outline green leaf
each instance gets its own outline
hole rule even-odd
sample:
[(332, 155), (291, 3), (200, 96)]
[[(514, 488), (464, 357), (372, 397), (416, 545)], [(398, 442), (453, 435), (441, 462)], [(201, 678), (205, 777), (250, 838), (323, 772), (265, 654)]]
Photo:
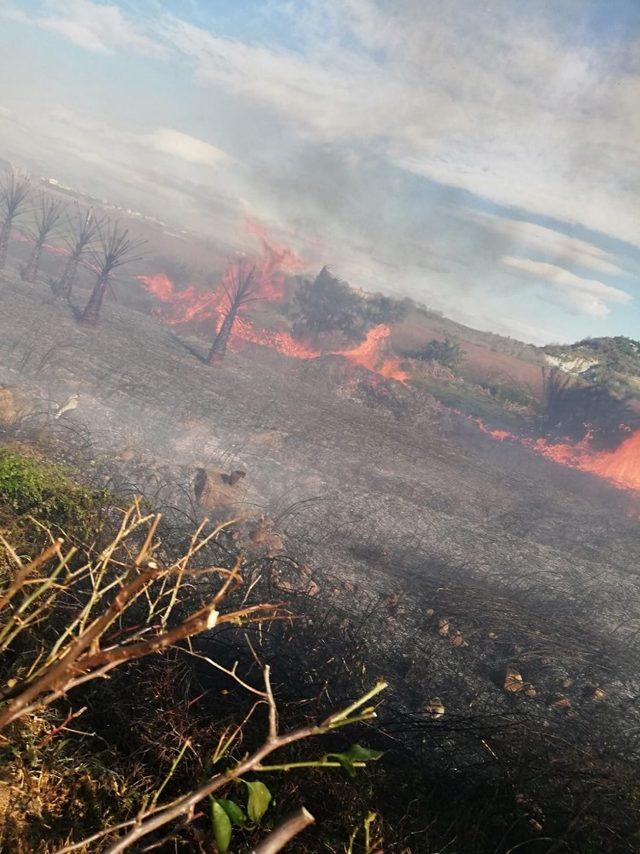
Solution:
[(244, 812), (238, 804), (231, 800), (223, 799), (219, 799), (218, 802), (224, 810), (234, 826), (242, 827), (247, 823), (247, 818)]
[(347, 752), (326, 754), (328, 755), (324, 758), (336, 760), (345, 770), (350, 777), (355, 777), (356, 773), (356, 762), (361, 762), (374, 761), (380, 759), (383, 754), (382, 752), (354, 744)]
[(258, 823), (266, 811), (271, 800), (272, 796), (265, 784), (260, 781), (249, 782), (244, 781), (249, 791), (247, 807), (247, 813), (252, 822)]
[(353, 761), (376, 761), (384, 755), (383, 751), (379, 751), (374, 749), (365, 747), (358, 744), (355, 744), (349, 749), (348, 754)]
[(214, 837), (219, 854), (225, 854), (228, 850), (230, 844), (232, 833), (232, 826), (231, 821), (227, 813), (219, 801), (211, 798), (211, 818)]

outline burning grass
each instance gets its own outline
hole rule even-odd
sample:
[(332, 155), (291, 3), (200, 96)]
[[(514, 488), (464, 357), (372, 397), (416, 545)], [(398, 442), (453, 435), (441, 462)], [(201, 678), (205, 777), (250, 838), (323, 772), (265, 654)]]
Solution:
[(548, 439), (524, 437), (505, 430), (495, 430), (488, 427), (476, 418), (477, 425), (482, 431), (496, 441), (514, 441), (559, 464), (590, 473), (609, 481), (619, 488), (640, 492), (640, 430), (631, 433), (614, 450), (599, 450), (594, 448), (589, 435), (583, 440), (575, 444), (549, 441)]

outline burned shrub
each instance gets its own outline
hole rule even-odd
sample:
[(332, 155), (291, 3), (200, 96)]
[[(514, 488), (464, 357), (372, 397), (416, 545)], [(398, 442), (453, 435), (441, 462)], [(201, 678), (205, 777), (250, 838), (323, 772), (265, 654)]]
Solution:
[(593, 446), (599, 448), (609, 448), (617, 446), (626, 436), (630, 428), (634, 429), (640, 426), (638, 414), (630, 407), (630, 397), (619, 397), (611, 393), (605, 386), (590, 384), (555, 368), (544, 372), (543, 409), (540, 421), (541, 431), (547, 435), (556, 438), (567, 438), (576, 443), (588, 437)]

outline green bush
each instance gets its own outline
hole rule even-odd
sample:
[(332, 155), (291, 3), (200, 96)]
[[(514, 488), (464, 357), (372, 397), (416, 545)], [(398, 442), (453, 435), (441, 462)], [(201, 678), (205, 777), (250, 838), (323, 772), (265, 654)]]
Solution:
[(450, 340), (448, 337), (443, 340), (433, 339), (430, 341), (419, 350), (409, 351), (404, 354), (408, 357), (424, 361), (434, 361), (454, 371), (460, 364), (462, 357), (462, 352), (459, 344)]
[(406, 304), (381, 294), (363, 296), (356, 292), (346, 283), (331, 274), (326, 265), (314, 280), (302, 280), (298, 285), (288, 312), (293, 322), (294, 334), (300, 337), (325, 333), (338, 332), (355, 341), (362, 339), (369, 329), (380, 324), (392, 324), (401, 321), (406, 313)]
[(89, 515), (95, 508), (94, 497), (90, 491), (72, 481), (62, 468), (52, 464), (41, 462), (36, 458), (6, 449), (0, 449), (0, 508), (14, 515), (22, 516), (27, 515), (34, 516), (44, 523), (62, 526), (73, 524), (86, 523)]

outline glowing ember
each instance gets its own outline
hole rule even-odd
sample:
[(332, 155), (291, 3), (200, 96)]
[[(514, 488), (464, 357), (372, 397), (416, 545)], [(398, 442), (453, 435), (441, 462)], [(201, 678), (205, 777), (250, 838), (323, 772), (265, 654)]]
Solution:
[[(49, 245), (45, 243), (42, 248), (48, 253), (61, 256), (65, 256), (69, 255), (69, 250), (65, 247)], [(19, 231), (13, 231), (12, 238), (19, 243), (33, 245), (34, 241), (33, 238)]]

